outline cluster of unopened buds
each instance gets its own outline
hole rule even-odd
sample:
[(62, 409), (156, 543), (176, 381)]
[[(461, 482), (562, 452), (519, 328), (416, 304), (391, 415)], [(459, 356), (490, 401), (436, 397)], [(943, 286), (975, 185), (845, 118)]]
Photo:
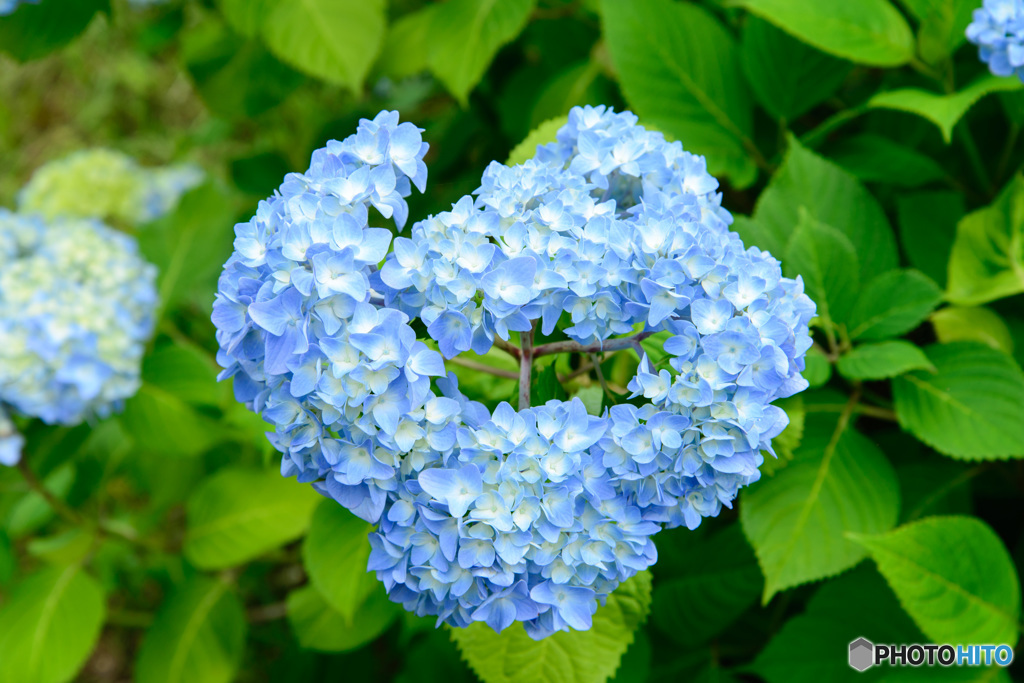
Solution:
[[(663, 527), (693, 527), (732, 503), (739, 488), (758, 479), (763, 453), (789, 420), (772, 402), (807, 387), (800, 374), (815, 308), (799, 281), (782, 277), (778, 261), (755, 248), (744, 248), (702, 159), (638, 125), (634, 114), (588, 107), (574, 109), (556, 139), (521, 166), (489, 165), (475, 194), (412, 226), (410, 238), (370, 224), (370, 207), (403, 230), (412, 185), (423, 191), (427, 176), (421, 130), (389, 111), (361, 122), (355, 135), (314, 152), (308, 172), (290, 174), (250, 221), (236, 226), (235, 252), (224, 267), (214, 311), (224, 378), (233, 377), (236, 397), (274, 426), (269, 438), (282, 454), (282, 473), (307, 483), (375, 526), (369, 563), (395, 602), (458, 627), (482, 620), (499, 631), (520, 620), (534, 639), (562, 630), (589, 628), (597, 605), (622, 582), (657, 560), (652, 536)], [(631, 349), (642, 355), (627, 401), (592, 416), (578, 398), (529, 406), (532, 360), (555, 353), (604, 354)], [(465, 397), (444, 361), (463, 353), (485, 354), (495, 347), (515, 358), (521, 367), (518, 410), (504, 402), (492, 410)], [(640, 342), (660, 332), (667, 360), (652, 365)]]

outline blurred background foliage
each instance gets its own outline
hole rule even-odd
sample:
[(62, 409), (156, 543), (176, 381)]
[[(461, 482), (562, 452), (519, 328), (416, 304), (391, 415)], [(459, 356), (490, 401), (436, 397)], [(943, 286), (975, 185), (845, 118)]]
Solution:
[[(0, 469), (0, 682), (33, 681), (475, 681), (447, 631), (391, 605), (365, 568), (365, 525), (305, 487), (281, 478), (261, 421), (234, 401), (229, 384), (216, 384), (215, 341), (209, 315), (219, 269), (232, 250), (233, 228), (292, 171), (303, 171), (313, 150), (353, 132), (358, 120), (389, 108), (426, 129), (429, 192), (409, 198), (413, 219), (442, 210), (476, 188), (486, 163), (504, 160), (533, 129), (544, 142), (572, 106), (590, 103), (632, 109), (648, 124), (707, 157), (743, 238), (783, 259), (787, 274), (803, 274), (822, 314), (806, 375), (815, 390), (784, 405), (792, 420), (762, 481), (743, 493), (738, 507), (699, 527), (659, 533), (652, 594), (609, 630), (612, 646), (591, 643), (578, 660), (553, 643), (518, 662), (485, 663), (462, 643), (477, 670), (490, 680), (574, 680), (661, 681), (1009, 680), (1000, 669), (852, 671), (845, 661), (847, 643), (861, 635), (877, 642), (1016, 642), (1020, 627), (1019, 563), (1024, 559), (1024, 375), (1024, 214), (1020, 211), (1024, 92), (1017, 80), (990, 77), (962, 36), (975, 2), (958, 0), (733, 0), (447, 0), (183, 0), (139, 7), (122, 0), (42, 0), (0, 20), (0, 205), (10, 206), (38, 166), (82, 148), (105, 147), (127, 152), (147, 166), (195, 162), (208, 177), (171, 214), (145, 226), (118, 225), (137, 235), (146, 257), (160, 268), (161, 313), (139, 392), (115, 418), (66, 430), (26, 422), (28, 470)], [(463, 384), (469, 394), (492, 405), (512, 394), (514, 382), (488, 377)], [(614, 382), (627, 383), (636, 359), (605, 369)], [(541, 398), (562, 390), (542, 371)]]

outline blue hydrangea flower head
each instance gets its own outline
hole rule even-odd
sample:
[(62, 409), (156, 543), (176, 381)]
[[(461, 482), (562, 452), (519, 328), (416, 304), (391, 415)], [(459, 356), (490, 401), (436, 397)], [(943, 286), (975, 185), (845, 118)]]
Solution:
[(32, 3), (35, 4), (41, 0), (0, 0), (0, 16), (6, 16), (12, 14), (17, 9), (19, 5)]
[[(804, 389), (803, 356), (811, 344), (808, 323), (816, 311), (799, 281), (782, 277), (779, 262), (761, 250), (744, 248), (702, 159), (640, 126), (630, 112), (574, 107), (555, 142), (538, 148), (536, 156), (520, 166), (489, 165), (475, 194), (413, 225), (409, 238), (370, 225), (370, 204), (402, 230), (408, 214), (404, 198), (427, 181), (420, 130), (388, 111), (361, 122), (355, 135), (315, 152), (308, 172), (289, 175), (251, 220), (236, 227), (235, 251), (224, 268), (214, 309), (224, 378), (233, 376), (236, 396), (274, 426), (269, 439), (283, 455), (281, 468), (375, 525), (369, 563), (395, 602), (459, 628), (481, 620), (499, 632), (518, 620), (535, 639), (561, 630), (588, 629), (598, 604), (623, 581), (656, 562), (653, 534), (665, 527), (697, 525), (733, 502), (739, 488), (757, 480), (763, 456), (788, 420), (771, 402)], [(639, 348), (641, 339), (656, 335), (668, 356), (656, 365), (644, 355), (629, 387), (635, 400), (594, 416), (576, 398), (516, 410), (503, 402), (492, 411), (466, 398), (443, 361), (468, 350), (481, 353), (537, 328), (547, 335), (561, 328), (567, 348), (591, 351)], [(419, 341), (412, 325), (419, 320), (429, 339)]]
[(5, 340), (0, 346), (0, 462), (11, 465), (20, 457), (20, 439), (6, 414), (8, 410), (52, 424), (73, 425), (91, 417), (108, 415), (137, 391), (144, 346), (151, 334), (156, 301), (155, 268), (140, 257), (134, 239), (93, 220), (58, 220), (48, 223), (36, 216), (23, 216), (0, 209), (0, 339)]
[(17, 198), (20, 212), (39, 214), (48, 220), (60, 217), (93, 218), (134, 226), (149, 222), (171, 211), (184, 193), (202, 182), (204, 174), (198, 167), (188, 164), (151, 168), (142, 166), (131, 157), (121, 152), (102, 148), (78, 150), (67, 156), (47, 163), (37, 169)]
[(973, 14), (973, 20), (966, 30), (967, 39), (980, 47), (979, 55), (982, 61), (987, 63), (992, 73), (998, 76), (1016, 76), (1024, 82), (1024, 0), (984, 0), (982, 7), (975, 10)]

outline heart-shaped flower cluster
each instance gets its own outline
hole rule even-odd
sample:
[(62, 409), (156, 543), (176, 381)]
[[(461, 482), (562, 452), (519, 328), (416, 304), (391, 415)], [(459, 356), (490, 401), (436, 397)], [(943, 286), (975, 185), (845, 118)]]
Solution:
[(75, 425), (91, 417), (108, 415), (137, 391), (144, 347), (152, 332), (157, 297), (155, 285), (156, 269), (140, 257), (134, 239), (93, 220), (57, 220), (47, 223), (36, 216), (19, 215), (0, 208), (0, 400), (0, 462), (13, 466), (20, 457), (21, 439), (3, 413), (5, 406), (20, 414), (37, 417), (50, 424)]
[(1015, 75), (1024, 81), (1024, 0), (984, 0), (982, 7), (974, 10), (972, 23), (966, 29), (967, 39), (980, 47), (979, 55), (981, 60), (989, 66), (991, 72), (998, 76), (1011, 76)]
[[(316, 151), (306, 174), (290, 174), (250, 221), (236, 226), (235, 252), (225, 266), (214, 311), (224, 377), (234, 377), (236, 396), (276, 427), (270, 439), (284, 455), (281, 468), (376, 525), (369, 563), (396, 602), (459, 627), (481, 620), (499, 631), (519, 620), (535, 639), (560, 630), (589, 628), (596, 605), (621, 582), (657, 560), (651, 536), (663, 527), (695, 526), (733, 501), (738, 488), (757, 480), (763, 451), (788, 422), (784, 412), (770, 404), (807, 386), (801, 375), (814, 305), (769, 254), (742, 246), (703, 159), (637, 125), (633, 114), (589, 107), (573, 109), (556, 142), (538, 148), (536, 158), (513, 168), (492, 162), (474, 196), (413, 226), (411, 238), (398, 237), (390, 254), (391, 232), (368, 225), (370, 204), (402, 229), (412, 184), (423, 190), (426, 178), (420, 130), (389, 112), (361, 122), (357, 134)], [(593, 417), (578, 399), (515, 410), (504, 402), (493, 411), (464, 397), (442, 358), (499, 345), (527, 364), (533, 356), (560, 351), (596, 352), (635, 348), (656, 333), (667, 357), (654, 366), (645, 355), (630, 386), (634, 399)], [(566, 339), (532, 348), (535, 328), (545, 335), (563, 332)], [(419, 319), (441, 353), (415, 338)], [(523, 350), (511, 344), (517, 331)]]

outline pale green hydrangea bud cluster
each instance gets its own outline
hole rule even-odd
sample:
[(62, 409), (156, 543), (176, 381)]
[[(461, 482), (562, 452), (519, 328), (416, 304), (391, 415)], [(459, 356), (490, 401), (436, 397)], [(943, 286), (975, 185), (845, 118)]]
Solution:
[(151, 221), (167, 213), (175, 207), (183, 194), (203, 180), (203, 172), (192, 164), (183, 164), (160, 168), (145, 168), (128, 155), (110, 149), (96, 148), (78, 151), (40, 167), (19, 194), (18, 207), (22, 213), (37, 213), (47, 219), (62, 217), (91, 217), (126, 225), (137, 225)]

